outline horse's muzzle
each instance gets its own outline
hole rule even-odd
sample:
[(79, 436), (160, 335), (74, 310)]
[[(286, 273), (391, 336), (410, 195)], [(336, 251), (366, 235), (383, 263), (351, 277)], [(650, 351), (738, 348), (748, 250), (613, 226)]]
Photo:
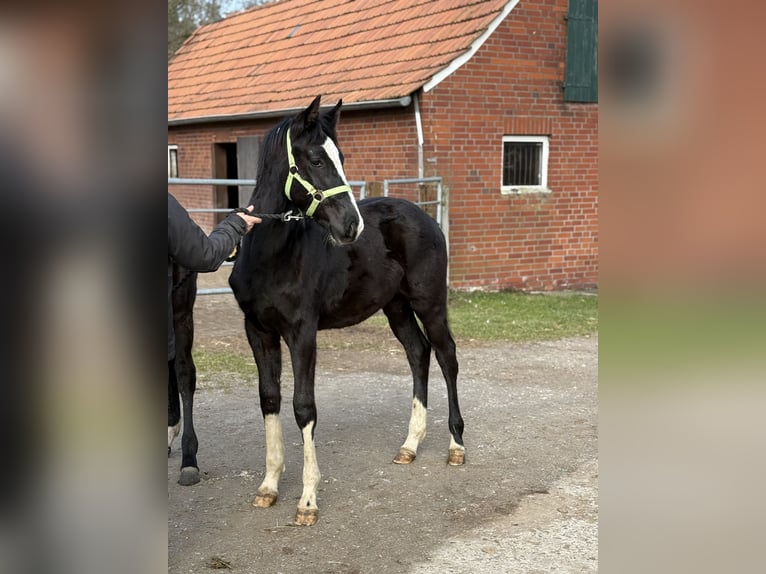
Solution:
[(363, 221), (358, 217), (351, 217), (345, 218), (342, 224), (334, 226), (331, 230), (330, 234), (333, 244), (338, 245), (347, 245), (356, 241), (361, 233), (363, 226)]
[(360, 226), (361, 220), (350, 222), (346, 227), (344, 234), (344, 238), (346, 242), (350, 243), (356, 240), (359, 236)]

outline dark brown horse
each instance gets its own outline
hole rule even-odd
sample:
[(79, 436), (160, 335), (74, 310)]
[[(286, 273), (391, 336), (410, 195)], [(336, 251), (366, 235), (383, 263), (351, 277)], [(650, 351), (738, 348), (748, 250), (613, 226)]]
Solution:
[[(301, 213), (306, 215), (298, 221), (266, 220), (245, 237), (229, 283), (245, 316), (245, 329), (258, 368), (260, 403), (265, 422), (266, 442), (266, 473), (253, 505), (269, 507), (278, 499), (278, 482), (285, 466), (280, 416), (281, 338), (287, 343), (292, 361), (295, 385), (293, 403), (294, 415), (304, 441), (303, 491), (296, 514), (296, 524), (311, 525), (318, 519), (317, 489), (320, 478), (314, 444), (317, 416), (314, 392), (317, 330), (349, 326), (361, 322), (382, 308), (397, 339), (404, 345), (415, 382), (409, 433), (393, 462), (404, 464), (412, 462), (426, 433), (427, 384), (432, 346), (448, 386), (450, 440), (448, 463), (455, 465), (464, 464), (463, 425), (457, 394), (458, 362), (447, 319), (447, 254), (444, 236), (434, 220), (411, 202), (380, 197), (356, 203), (343, 171), (343, 156), (338, 147), (336, 129), (341, 103), (321, 114), (318, 96), (306, 110), (281, 122), (265, 138), (260, 155), (257, 184), (250, 202), (258, 213)], [(416, 317), (421, 320), (425, 333), (419, 327)]]

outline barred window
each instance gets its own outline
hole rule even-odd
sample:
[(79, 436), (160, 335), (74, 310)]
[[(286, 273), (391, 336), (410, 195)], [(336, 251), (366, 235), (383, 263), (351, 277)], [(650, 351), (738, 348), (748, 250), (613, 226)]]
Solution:
[(178, 150), (177, 145), (168, 145), (168, 178), (178, 178)]
[(544, 136), (504, 136), (503, 143), (502, 191), (506, 193), (525, 191), (542, 191), (547, 189), (548, 138)]

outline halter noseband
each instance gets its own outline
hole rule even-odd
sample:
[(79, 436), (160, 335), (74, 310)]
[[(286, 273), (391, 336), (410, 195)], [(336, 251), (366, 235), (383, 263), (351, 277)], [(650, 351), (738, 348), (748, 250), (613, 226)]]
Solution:
[(286, 138), (286, 143), (289, 167), (287, 179), (285, 185), (285, 193), (288, 199), (291, 200), (290, 191), (294, 180), (298, 181), (304, 188), (308, 195), (312, 196), (312, 201), (305, 214), (310, 217), (314, 214), (321, 201), (331, 196), (346, 192), (352, 193), (351, 187), (347, 184), (342, 185), (325, 190), (318, 190), (308, 181), (300, 175), (293, 155), (290, 134), (290, 129), (288, 126)]

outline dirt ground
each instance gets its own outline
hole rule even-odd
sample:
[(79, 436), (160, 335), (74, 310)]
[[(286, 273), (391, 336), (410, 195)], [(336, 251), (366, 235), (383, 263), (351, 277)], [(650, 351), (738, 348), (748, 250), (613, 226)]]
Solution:
[[(466, 466), (447, 466), (448, 442), (446, 388), (434, 357), (432, 361), (427, 436), (411, 466), (396, 466), (391, 461), (406, 436), (412, 387), (405, 355), (392, 335), (362, 326), (320, 333), (316, 390), (318, 410), (317, 454), (322, 477), (319, 495), (320, 521), (313, 527), (290, 526), (301, 493), (302, 445), (292, 414), (292, 376), (286, 355), (283, 379), (283, 420), (287, 464), (275, 507), (256, 510), (251, 504), (264, 473), (265, 449), (256, 380), (229, 373), (201, 374), (194, 408), (202, 482), (186, 488), (177, 484), (180, 461), (178, 440), (168, 461), (168, 564), (170, 573), (205, 572), (218, 568), (246, 573), (537, 573), (597, 572), (597, 337), (585, 337), (535, 343), (480, 344), (458, 340), (460, 405), (465, 421)], [(241, 316), (231, 295), (201, 296), (196, 307), (197, 345), (207, 349), (246, 349)]]

